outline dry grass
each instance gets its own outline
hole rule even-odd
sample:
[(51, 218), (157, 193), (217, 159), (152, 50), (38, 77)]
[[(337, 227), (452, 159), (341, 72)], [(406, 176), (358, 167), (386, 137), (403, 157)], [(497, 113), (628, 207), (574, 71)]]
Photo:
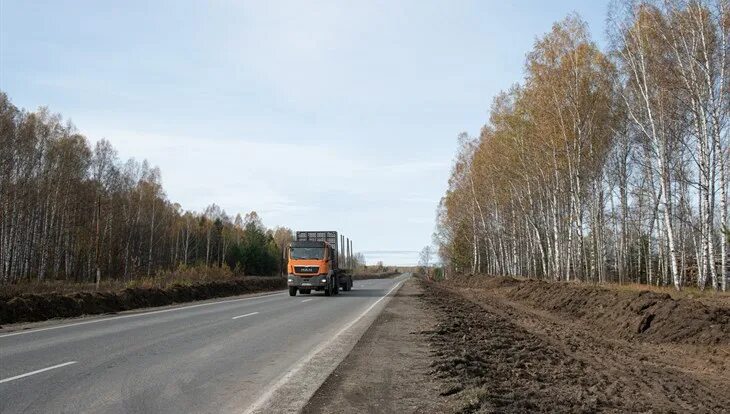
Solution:
[(730, 305), (730, 292), (726, 292), (716, 291), (710, 288), (701, 290), (696, 287), (683, 287), (681, 291), (677, 291), (674, 287), (666, 286), (658, 286), (632, 283), (623, 285), (615, 284), (604, 284), (599, 286), (609, 289), (621, 291), (650, 291), (655, 293), (668, 294), (674, 299), (692, 299), (697, 300), (705, 304), (721, 305), (726, 306)]
[[(707, 304), (712, 304), (726, 306), (730, 305), (730, 291), (724, 292), (718, 291), (708, 288), (701, 290), (694, 286), (689, 286), (683, 287), (681, 291), (677, 291), (673, 286), (660, 286), (632, 283), (621, 284), (608, 282), (609, 283), (596, 284), (589, 282), (572, 281), (567, 283), (573, 283), (579, 286), (590, 285), (612, 290), (630, 292), (650, 291), (655, 293), (668, 294), (674, 299), (694, 299)], [(531, 278), (519, 276), (511, 276), (511, 278), (521, 281), (528, 280)]]
[[(183, 266), (173, 271), (166, 271), (158, 272), (155, 276), (139, 278), (127, 281), (121, 280), (102, 279), (99, 290), (101, 292), (115, 292), (130, 288), (164, 288), (174, 285), (188, 285), (213, 281), (220, 281), (232, 279), (237, 276), (226, 266), (221, 268), (215, 267), (210, 268), (203, 266), (187, 267)], [(8, 298), (25, 294), (43, 294), (47, 293), (66, 294), (81, 292), (93, 292), (97, 291), (94, 283), (78, 283), (59, 280), (48, 280), (44, 281), (26, 281), (14, 284), (0, 286), (0, 297)]]
[(695, 297), (723, 297), (730, 298), (730, 292), (715, 291), (710, 288), (703, 290), (701, 290), (696, 287), (683, 287), (681, 291), (677, 291), (674, 287), (666, 286), (658, 286), (632, 283), (620, 285), (618, 284), (605, 284), (600, 286), (616, 289), (623, 290), (641, 291), (646, 290), (658, 293), (665, 293), (669, 294), (674, 298)]

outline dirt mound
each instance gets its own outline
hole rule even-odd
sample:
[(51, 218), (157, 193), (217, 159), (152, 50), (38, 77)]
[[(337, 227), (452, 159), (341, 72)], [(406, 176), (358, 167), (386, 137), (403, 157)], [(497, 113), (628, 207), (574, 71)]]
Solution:
[(474, 275), (468, 274), (470, 275), (459, 275), (448, 281), (448, 285), (455, 285), (468, 288), (499, 288), (516, 286), (520, 284), (522, 280), (507, 276), (492, 276)]
[(424, 333), (430, 337), (434, 351), (433, 374), (447, 383), (441, 394), (445, 396), (458, 394), (463, 400), (458, 412), (496, 412), (505, 413), (546, 412), (651, 411), (651, 404), (635, 398), (624, 398), (624, 394), (633, 392), (575, 358), (504, 319), (446, 290), (431, 286), (425, 300), (436, 306), (439, 324), (435, 331)]
[[(547, 312), (533, 312), (529, 307), (493, 294), (496, 290), (460, 289), (437, 283), (425, 283), (426, 291), (422, 298), (433, 309), (438, 320), (436, 329), (423, 333), (431, 342), (433, 360), (431, 373), (444, 383), (440, 394), (456, 404), (456, 412), (482, 412), (508, 413), (539, 412), (725, 412), (730, 403), (730, 398), (725, 391), (728, 385), (727, 372), (720, 363), (697, 356), (688, 364), (676, 359), (680, 345), (664, 345), (661, 352), (657, 352), (655, 345), (597, 337), (588, 332), (591, 328), (568, 322), (559, 322)], [(708, 352), (705, 357), (717, 360), (721, 355), (711, 356)]]
[(668, 294), (644, 290), (611, 288), (577, 283), (553, 282), (508, 277), (460, 276), (449, 280), (447, 285), (462, 288), (487, 290), (513, 301), (554, 313), (573, 320), (603, 334), (616, 338), (645, 341), (655, 343), (678, 343), (702, 345), (730, 344), (730, 301), (715, 300), (711, 302), (689, 297), (675, 299)]
[(511, 299), (577, 319), (589, 325), (597, 325), (605, 335), (627, 339), (636, 339), (659, 343), (683, 343), (701, 345), (730, 344), (730, 303), (725, 307), (708, 305), (694, 299), (673, 299), (670, 295), (648, 291), (625, 291), (567, 283), (559, 283), (529, 280), (521, 282), (510, 289), (505, 295)]
[(142, 308), (168, 305), (206, 299), (282, 289), (286, 287), (285, 279), (277, 277), (257, 277), (255, 278), (245, 278), (188, 285), (174, 285), (166, 289), (154, 288), (130, 288), (117, 292), (83, 292), (66, 295), (52, 294), (44, 294), (40, 295), (26, 294), (10, 298), (0, 298), (0, 324), (23, 322), (33, 322), (56, 318), (64, 318), (123, 311)]

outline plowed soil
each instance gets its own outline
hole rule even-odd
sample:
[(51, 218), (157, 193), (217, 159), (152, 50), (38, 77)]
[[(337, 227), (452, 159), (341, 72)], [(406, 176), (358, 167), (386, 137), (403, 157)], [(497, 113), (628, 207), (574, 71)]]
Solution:
[(459, 287), (462, 292), (487, 291), (505, 298), (553, 313), (567, 319), (598, 328), (606, 335), (645, 342), (660, 343), (678, 343), (702, 345), (730, 345), (730, 295), (710, 295), (699, 298), (686, 297), (675, 299), (668, 294), (639, 289), (621, 289), (614, 285), (596, 286), (574, 283), (552, 282), (504, 277), (468, 276), (453, 280), (449, 285)]
[(691, 299), (675, 300), (665, 295), (636, 291), (620, 291), (584, 285), (547, 283), (506, 278), (474, 278), (435, 283), (413, 278), (408, 281), (336, 371), (324, 384), (305, 408), (304, 413), (434, 413), (592, 413), (596, 412), (685, 413), (730, 413), (730, 347), (727, 341), (726, 301), (721, 298), (706, 305)]
[[(434, 361), (431, 373), (443, 381), (442, 395), (451, 397), (454, 410), (460, 412), (728, 412), (730, 406), (730, 349), (726, 342), (727, 323), (725, 309), (704, 308), (698, 303), (673, 303), (671, 298), (638, 292), (607, 299), (614, 294), (599, 288), (521, 281), (501, 278), (482, 283), (426, 284), (424, 300), (434, 308), (438, 322), (436, 329), (425, 333), (431, 342)], [(649, 313), (657, 324), (641, 322)], [(682, 309), (681, 313), (666, 309)]]

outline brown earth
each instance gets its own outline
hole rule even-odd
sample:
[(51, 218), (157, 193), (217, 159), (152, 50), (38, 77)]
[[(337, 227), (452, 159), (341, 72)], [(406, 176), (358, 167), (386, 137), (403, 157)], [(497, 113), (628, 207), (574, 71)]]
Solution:
[[(443, 393), (461, 397), (461, 402), (453, 408), (464, 412), (727, 412), (730, 402), (730, 349), (726, 342), (727, 323), (723, 309), (704, 309), (697, 303), (676, 303), (670, 298), (639, 292), (615, 295), (609, 290), (593, 287), (498, 278), (484, 281), (451, 281), (452, 285), (429, 283), (425, 299), (435, 307), (439, 326), (430, 333), (435, 359), (433, 373), (446, 383)], [(653, 323), (646, 325), (641, 322), (649, 314), (654, 314)]]
[(440, 382), (429, 374), (431, 359), (427, 338), (419, 333), (424, 330), (432, 329), (436, 322), (432, 312), (428, 311), (425, 303), (420, 300), (423, 291), (416, 279), (409, 279), (398, 291), (351, 352), (315, 394), (305, 407), (302, 413), (431, 413), (446, 410), (447, 402), (438, 397)]
[(104, 313), (118, 312), (141, 308), (161, 306), (200, 300), (282, 289), (286, 289), (286, 279), (279, 277), (246, 277), (222, 281), (215, 281), (185, 285), (175, 285), (163, 288), (147, 287), (129, 288), (115, 292), (81, 292), (69, 294), (46, 293), (42, 294), (26, 294), (10, 297), (0, 297), (0, 324), (41, 321), (54, 318), (65, 318)]
[(485, 289), (516, 302), (554, 313), (570, 320), (601, 330), (606, 336), (657, 343), (681, 343), (701, 345), (711, 345), (715, 344), (730, 345), (730, 296), (721, 296), (694, 298), (690, 297), (674, 298), (668, 293), (656, 292), (644, 289), (623, 289), (609, 286), (594, 286), (582, 284), (496, 277), (472, 276), (454, 279), (450, 285), (468, 289)]
[[(305, 408), (304, 413), (373, 413), (438, 412), (444, 413), (603, 412), (678, 412), (725, 413), (730, 406), (730, 348), (724, 335), (727, 330), (723, 301), (704, 308), (695, 303), (637, 292), (614, 292), (610, 289), (570, 284), (545, 284), (507, 278), (474, 278), (438, 283), (412, 279), (407, 282), (336, 371), (324, 384)], [(647, 314), (655, 314), (645, 330), (637, 329)]]

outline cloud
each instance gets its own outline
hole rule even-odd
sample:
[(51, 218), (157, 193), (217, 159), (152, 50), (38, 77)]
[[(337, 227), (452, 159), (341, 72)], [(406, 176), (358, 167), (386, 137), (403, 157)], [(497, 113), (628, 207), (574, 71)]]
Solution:
[[(284, 207), (295, 203), (291, 194), (276, 190), (282, 188), (299, 188), (303, 185), (301, 171), (307, 168), (306, 180), (310, 183), (326, 180), (329, 174), (326, 168), (311, 168), (312, 165), (342, 165), (345, 161), (330, 148), (314, 144), (294, 144), (250, 141), (237, 139), (212, 139), (204, 137), (190, 137), (172, 136), (129, 130), (106, 130), (102, 135), (89, 130), (88, 135), (92, 137), (106, 136), (123, 157), (144, 157), (153, 164), (161, 167), (164, 186), (169, 189), (171, 196), (182, 198), (184, 207), (200, 209), (203, 203), (215, 201), (220, 204), (226, 202), (235, 205), (246, 199), (268, 206), (277, 205)], [(325, 190), (320, 185), (309, 186), (308, 192), (313, 193)]]
[(102, 93), (108, 96), (113, 96), (117, 98), (132, 102), (139, 102), (141, 97), (132, 93), (128, 90), (116, 88), (113, 82), (109, 80), (84, 76), (78, 72), (65, 74), (44, 74), (44, 76), (34, 76), (26, 75), (24, 76), (29, 83), (34, 83), (39, 86), (46, 88), (60, 89), (75, 94)]
[(419, 252), (413, 251), (406, 251), (393, 250), (391, 251), (366, 251), (362, 252), (364, 256), (367, 265), (374, 265), (382, 261), (385, 265), (398, 266), (414, 266), (418, 264)]
[(227, 51), (229, 60), (237, 63), (243, 75), (251, 77), (277, 95), (281, 101), (298, 106), (310, 106), (314, 103), (340, 96), (337, 92), (344, 93), (347, 63), (343, 57), (367, 27), (367, 17), (373, 14), (374, 7), (361, 3), (328, 1), (308, 2), (273, 2), (249, 2), (240, 6), (243, 15), (247, 17), (246, 22), (225, 39), (223, 50)]
[[(398, 194), (412, 182), (427, 174), (438, 174), (447, 164), (439, 162), (408, 161), (398, 164), (383, 164), (378, 160), (349, 154), (346, 147), (306, 141), (296, 142), (270, 142), (228, 138), (217, 138), (173, 136), (130, 130), (106, 130), (101, 134), (94, 130), (83, 130), (90, 137), (106, 136), (123, 158), (142, 156), (161, 169), (163, 184), (171, 200), (178, 202), (186, 209), (202, 210), (213, 201), (232, 214), (255, 209), (276, 219), (290, 215), (326, 211), (328, 207), (346, 210), (383, 209), (377, 203), (389, 203), (400, 198)], [(424, 201), (429, 198), (422, 194), (413, 194), (412, 198)]]
[(400, 201), (405, 203), (418, 204), (431, 204), (431, 206), (434, 202), (434, 199), (429, 197), (415, 196), (406, 196), (400, 198)]

